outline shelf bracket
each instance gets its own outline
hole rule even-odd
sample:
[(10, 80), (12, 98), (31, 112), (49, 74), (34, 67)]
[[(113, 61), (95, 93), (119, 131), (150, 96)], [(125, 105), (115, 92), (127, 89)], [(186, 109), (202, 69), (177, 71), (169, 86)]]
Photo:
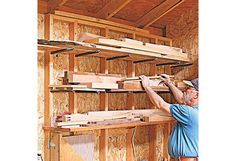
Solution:
[(171, 65), (180, 64), (179, 60), (178, 62), (170, 62), (158, 64), (155, 65), (158, 66)]
[(145, 59), (132, 62), (135, 63), (133, 64), (139, 63), (151, 61), (154, 61), (158, 59), (159, 58), (152, 58), (148, 59)]
[(129, 57), (131, 55), (127, 54), (129, 55), (124, 55), (116, 56), (108, 58), (105, 59), (107, 60), (112, 60), (122, 58)]
[(84, 56), (93, 54), (98, 53), (101, 51), (99, 50), (92, 50), (94, 51), (89, 51), (77, 54), (74, 56), (77, 57)]
[(186, 66), (190, 66), (194, 63), (188, 63), (184, 64), (180, 64), (171, 66), (171, 68), (182, 67)]
[(75, 49), (73, 48), (64, 48), (66, 49), (54, 50), (56, 51), (51, 51), (50, 54), (57, 54), (63, 52), (65, 52), (70, 51)]

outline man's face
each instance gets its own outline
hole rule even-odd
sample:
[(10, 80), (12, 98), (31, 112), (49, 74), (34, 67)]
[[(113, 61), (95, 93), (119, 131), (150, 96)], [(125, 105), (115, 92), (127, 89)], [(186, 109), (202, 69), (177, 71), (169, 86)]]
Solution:
[(183, 95), (183, 100), (186, 105), (191, 105), (191, 101), (195, 98), (197, 97), (197, 93), (199, 93), (192, 87), (187, 87), (184, 92)]

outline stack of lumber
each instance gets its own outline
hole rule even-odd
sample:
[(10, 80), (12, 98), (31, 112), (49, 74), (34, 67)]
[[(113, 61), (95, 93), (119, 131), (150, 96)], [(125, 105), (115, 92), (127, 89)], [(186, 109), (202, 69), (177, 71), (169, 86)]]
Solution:
[(118, 85), (116, 82), (121, 80), (123, 78), (119, 75), (111, 74), (91, 73), (83, 72), (79, 72), (65, 71), (63, 78), (63, 84), (66, 85), (79, 85), (82, 87), (86, 86), (84, 87), (95, 89), (118, 89)]
[(141, 120), (145, 120), (144, 118), (151, 116), (155, 116), (160, 117), (159, 121), (164, 118), (167, 119), (171, 116), (159, 110), (155, 109), (146, 109), (144, 110), (130, 110), (110, 111), (99, 111), (89, 112), (85, 114), (79, 114), (81, 113), (66, 115), (63, 116), (63, 121), (61, 122), (56, 122), (55, 126), (64, 128), (77, 127), (98, 126), (114, 125), (119, 124), (126, 124), (136, 122), (140, 122)]
[(126, 38), (121, 39), (121, 41), (113, 39), (111, 39), (100, 37), (94, 37), (96, 38), (92, 38), (85, 40), (84, 41), (88, 43), (92, 43), (104, 46), (114, 47), (117, 48), (121, 48), (129, 50), (136, 51), (135, 53), (138, 54), (144, 54), (147, 56), (154, 56), (154, 57), (162, 55), (166, 55), (172, 57), (178, 58), (180, 60), (187, 60), (188, 58), (188, 56), (185, 52), (184, 54), (180, 48), (179, 48), (162, 45), (153, 44), (149, 43), (144, 43), (140, 41), (135, 40)]

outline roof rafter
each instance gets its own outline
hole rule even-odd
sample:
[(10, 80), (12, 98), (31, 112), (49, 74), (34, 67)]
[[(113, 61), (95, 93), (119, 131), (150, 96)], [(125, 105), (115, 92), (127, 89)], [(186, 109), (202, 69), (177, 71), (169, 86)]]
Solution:
[(55, 12), (53, 11), (59, 8), (59, 7), (64, 5), (68, 0), (49, 0), (49, 4), (48, 2), (49, 6), (48, 4), (49, 11), (50, 13)]
[(99, 18), (108, 19), (110, 18), (118, 12), (124, 7), (131, 1), (133, 0), (112, 0), (101, 9), (103, 10), (100, 10), (97, 14), (97, 15)]
[(157, 6), (142, 17), (136, 21), (136, 23), (137, 27), (144, 28), (145, 28), (149, 26), (159, 19), (172, 10), (180, 4), (186, 0), (167, 0), (165, 1), (159, 5)]

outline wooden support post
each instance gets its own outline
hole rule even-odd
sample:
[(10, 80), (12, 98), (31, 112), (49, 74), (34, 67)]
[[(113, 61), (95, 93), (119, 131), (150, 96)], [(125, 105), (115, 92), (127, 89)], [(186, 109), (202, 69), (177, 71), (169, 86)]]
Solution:
[[(157, 159), (156, 149), (157, 143), (157, 127), (158, 126), (154, 125), (150, 127), (149, 130), (149, 137), (150, 135), (149, 140), (149, 161), (156, 161)], [(150, 65), (150, 70), (149, 72), (151, 76), (157, 76), (157, 68), (155, 64), (150, 64), (151, 66)], [(149, 101), (150, 108), (156, 108), (150, 100)]]
[(56, 133), (52, 133), (50, 142), (51, 142), (52, 145), (55, 145), (51, 147), (50, 151), (51, 150), (50, 154), (51, 152), (50, 158), (52, 159), (49, 161), (59, 161), (60, 159), (59, 160), (60, 154), (59, 155), (60, 149), (60, 142), (62, 135), (63, 134)]
[(155, 124), (154, 126), (150, 126), (149, 129), (149, 161), (156, 161), (157, 159), (156, 149), (157, 143), (157, 127)]
[[(45, 50), (44, 57), (44, 126), (47, 127), (51, 126), (50, 115), (50, 101), (51, 103), (50, 96), (50, 92), (48, 87), (50, 84), (50, 75), (52, 79), (52, 74), (49, 73), (52, 73), (53, 67), (51, 63), (53, 60), (53, 56), (51, 55), (46, 51)], [(50, 14), (46, 14), (48, 15), (45, 15), (45, 33), (44, 38), (49, 40), (52, 39), (53, 27), (53, 19), (51, 15)], [(44, 159), (42, 160), (49, 161), (50, 159), (50, 147), (47, 145), (49, 145), (50, 137), (50, 131), (46, 130), (44, 132)]]
[[(72, 113), (76, 112), (75, 111), (76, 100), (75, 97), (76, 94), (74, 92), (70, 92), (69, 95), (69, 111)], [(75, 30), (76, 32), (77, 23), (75, 22), (71, 22), (69, 25), (69, 39), (73, 41), (74, 40), (75, 40), (76, 33)], [(69, 57), (69, 71), (74, 71), (75, 63), (75, 54), (73, 53), (68, 53)]]
[(172, 124), (168, 123), (164, 126), (164, 141), (163, 145), (164, 143), (163, 152), (163, 156), (165, 160), (170, 161), (170, 157), (168, 153), (168, 140), (171, 130), (171, 125)]
[[(108, 142), (108, 130), (106, 129), (102, 130), (101, 131), (99, 141), (99, 160), (102, 161), (107, 161)], [(101, 93), (100, 96), (100, 110), (103, 111), (108, 111), (108, 94), (106, 93)], [(109, 74), (108, 73), (108, 64), (105, 58), (100, 58), (100, 67), (101, 73)]]
[[(126, 141), (127, 139), (126, 144), (126, 161), (134, 161), (133, 149), (132, 144), (132, 137), (134, 130), (134, 128), (130, 128), (132, 129), (128, 129), (127, 132)], [(135, 66), (133, 62), (134, 61), (128, 61), (127, 74), (128, 77), (135, 77)], [(134, 94), (132, 93), (128, 93), (127, 100), (127, 105), (128, 109), (132, 110), (135, 109), (134, 103), (133, 99), (134, 101)]]
[(134, 161), (133, 149), (132, 144), (132, 137), (134, 129), (135, 128), (130, 128), (132, 129), (128, 129), (128, 130), (126, 138), (127, 138), (126, 141), (127, 139), (126, 144), (126, 161)]

